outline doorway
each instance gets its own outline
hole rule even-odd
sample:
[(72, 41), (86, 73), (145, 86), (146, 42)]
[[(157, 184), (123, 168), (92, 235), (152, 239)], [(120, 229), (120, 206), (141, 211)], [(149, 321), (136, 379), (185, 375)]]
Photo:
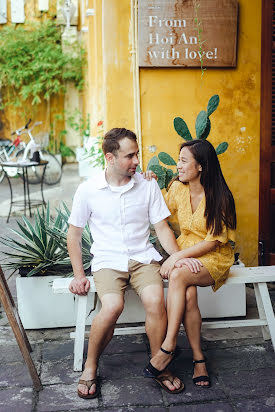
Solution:
[(259, 265), (275, 265), (275, 0), (262, 0), (262, 22), (261, 83), (261, 115), (260, 138), (260, 167), (259, 220)]

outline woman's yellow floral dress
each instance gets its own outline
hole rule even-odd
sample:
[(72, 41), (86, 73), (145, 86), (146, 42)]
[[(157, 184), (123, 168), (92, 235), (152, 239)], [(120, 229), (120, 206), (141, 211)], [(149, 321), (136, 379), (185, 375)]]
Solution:
[(177, 239), (177, 243), (181, 250), (192, 246), (204, 240), (209, 241), (217, 240), (222, 243), (214, 250), (198, 258), (207, 269), (215, 281), (213, 288), (214, 292), (223, 285), (228, 277), (229, 269), (232, 265), (234, 261), (234, 252), (228, 240), (234, 241), (235, 237), (235, 231), (228, 229), (224, 225), (222, 233), (218, 236), (213, 236), (206, 228), (206, 218), (204, 217), (205, 205), (205, 196), (204, 196), (193, 214), (190, 199), (189, 185), (176, 181), (172, 183), (168, 192), (165, 196), (166, 203), (171, 213), (169, 220), (174, 230), (178, 224), (180, 231), (180, 235)]

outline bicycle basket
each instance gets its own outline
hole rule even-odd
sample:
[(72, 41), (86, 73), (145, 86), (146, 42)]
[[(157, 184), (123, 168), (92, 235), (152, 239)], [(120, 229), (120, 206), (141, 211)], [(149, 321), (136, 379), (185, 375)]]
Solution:
[(49, 144), (49, 133), (45, 132), (39, 132), (39, 133), (35, 135), (35, 142), (41, 146), (41, 148), (46, 148)]

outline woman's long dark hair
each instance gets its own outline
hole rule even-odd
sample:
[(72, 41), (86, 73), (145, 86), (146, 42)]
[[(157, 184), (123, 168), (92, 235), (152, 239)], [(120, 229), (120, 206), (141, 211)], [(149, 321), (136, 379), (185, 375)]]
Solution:
[(221, 170), (220, 164), (214, 147), (207, 140), (200, 140), (196, 139), (182, 144), (180, 150), (185, 146), (189, 149), (197, 163), (201, 165), (202, 169), (200, 180), (205, 192), (206, 203), (204, 215), (206, 219), (206, 228), (214, 235), (220, 235), (222, 231), (222, 222), (227, 227), (231, 229), (236, 229), (236, 217), (235, 204), (233, 196), (227, 185)]

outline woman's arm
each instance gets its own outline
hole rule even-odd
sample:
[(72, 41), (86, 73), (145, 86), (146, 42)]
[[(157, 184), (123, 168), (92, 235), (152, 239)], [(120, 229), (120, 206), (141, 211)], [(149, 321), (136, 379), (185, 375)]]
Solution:
[(217, 247), (221, 242), (217, 241), (218, 240), (212, 241), (206, 241), (204, 240), (190, 247), (174, 253), (175, 257), (178, 260), (182, 258), (195, 257), (199, 257), (204, 255), (207, 253), (212, 251), (216, 249)]
[(185, 249), (179, 251), (172, 254), (164, 263), (161, 268), (161, 275), (169, 275), (171, 271), (174, 267), (180, 267), (186, 262), (180, 262), (181, 259), (192, 258), (198, 258), (216, 249), (220, 242), (218, 241), (207, 241), (203, 240), (195, 245)]

